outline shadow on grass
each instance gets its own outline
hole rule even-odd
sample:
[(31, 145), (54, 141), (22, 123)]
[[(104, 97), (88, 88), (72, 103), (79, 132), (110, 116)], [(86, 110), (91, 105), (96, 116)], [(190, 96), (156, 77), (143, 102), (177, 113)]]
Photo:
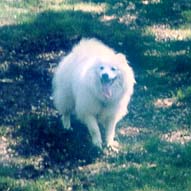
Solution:
[(101, 154), (98, 149), (93, 146), (91, 139), (86, 127), (75, 120), (72, 120), (72, 126), (73, 130), (65, 130), (62, 126), (60, 120), (55, 117), (51, 117), (47, 118), (45, 117), (41, 117), (37, 115), (32, 115), (25, 118), (21, 121), (20, 129), (16, 133), (16, 137), (17, 135), (19, 141), (15, 148), (14, 148), (18, 154), (27, 157), (34, 155), (38, 155), (42, 156), (43, 160), (43, 164), (46, 166), (54, 164), (64, 164), (68, 161), (72, 166), (78, 163), (85, 164), (92, 162), (94, 160)]
[(9, 26), (5, 26), (0, 29), (0, 34), (1, 38), (0, 43), (3, 49), (10, 51), (14, 51), (18, 53), (22, 53), (24, 54), (28, 53), (33, 54), (42, 52), (58, 50), (62, 49), (67, 51), (76, 40), (81, 37), (82, 30), (82, 26), (84, 26), (86, 22), (84, 22), (92, 17), (88, 14), (84, 14), (79, 12), (66, 11), (62, 12), (46, 11), (41, 13), (36, 16), (33, 15), (33, 20), (22, 24)]
[[(129, 30), (124, 24), (119, 23), (119, 21), (115, 20), (104, 22), (100, 20), (100, 16), (92, 13), (86, 13), (78, 11), (45, 11), (31, 17), (30, 21), (17, 25), (4, 26), (0, 28), (0, 46), (3, 52), (5, 51), (9, 53), (11, 52), (15, 52), (18, 54), (32, 54), (30, 55), (38, 54), (43, 52), (47, 52), (61, 50), (69, 51), (73, 45), (77, 42), (82, 38), (89, 38), (93, 37), (97, 38), (101, 40), (113, 48), (117, 51), (121, 51), (126, 54), (127, 52), (130, 60), (138, 60), (142, 51), (143, 46), (142, 42), (144, 37), (142, 36), (140, 31), (133, 29)], [(132, 53), (131, 50), (135, 50)]]

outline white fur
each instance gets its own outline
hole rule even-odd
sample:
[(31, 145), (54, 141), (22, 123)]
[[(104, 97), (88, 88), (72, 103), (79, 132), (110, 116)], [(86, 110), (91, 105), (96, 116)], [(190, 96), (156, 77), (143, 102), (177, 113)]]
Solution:
[[(70, 54), (61, 61), (54, 76), (53, 83), (53, 90), (54, 104), (62, 116), (63, 126), (68, 129), (71, 129), (70, 120), (71, 114), (75, 114), (78, 119), (87, 126), (88, 129), (92, 138), (92, 141), (97, 147), (102, 148), (103, 141), (109, 146), (113, 146), (114, 143), (115, 129), (117, 123), (127, 112), (127, 107), (131, 96), (133, 92), (133, 88), (135, 81), (133, 72), (126, 59), (123, 54), (119, 54), (96, 39), (83, 39), (73, 49)], [(115, 79), (113, 83), (108, 85), (103, 85), (101, 81), (102, 74), (107, 74), (108, 78)], [(105, 132), (105, 140), (102, 141), (103, 138), (101, 134), (100, 128), (104, 128)]]

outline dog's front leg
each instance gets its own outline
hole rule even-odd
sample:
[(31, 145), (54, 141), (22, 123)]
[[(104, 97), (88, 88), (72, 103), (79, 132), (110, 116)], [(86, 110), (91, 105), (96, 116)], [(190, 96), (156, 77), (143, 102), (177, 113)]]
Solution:
[(110, 119), (106, 125), (106, 131), (105, 135), (107, 147), (111, 147), (114, 151), (118, 151), (119, 150), (119, 146), (120, 147), (118, 142), (114, 140), (115, 134), (115, 130), (117, 122), (118, 121), (112, 120)]
[(99, 148), (102, 149), (102, 140), (100, 131), (96, 118), (93, 116), (85, 116), (85, 119), (83, 120), (88, 129), (92, 139), (93, 144)]

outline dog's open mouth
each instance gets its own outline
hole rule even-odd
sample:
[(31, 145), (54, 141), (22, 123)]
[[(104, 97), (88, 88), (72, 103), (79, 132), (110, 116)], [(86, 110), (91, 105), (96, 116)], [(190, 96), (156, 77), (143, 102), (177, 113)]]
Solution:
[(112, 97), (112, 92), (113, 94), (112, 89), (112, 85), (116, 79), (117, 77), (111, 79), (108, 75), (102, 75), (101, 80), (102, 88), (104, 97), (108, 99)]

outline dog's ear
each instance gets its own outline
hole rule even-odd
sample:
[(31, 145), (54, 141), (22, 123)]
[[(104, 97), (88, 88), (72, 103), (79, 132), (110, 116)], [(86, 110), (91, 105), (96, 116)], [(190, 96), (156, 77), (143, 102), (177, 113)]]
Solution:
[(116, 54), (118, 62), (122, 64), (127, 64), (127, 60), (124, 54), (120, 53)]
[[(120, 66), (126, 64), (124, 65), (128, 65), (128, 67), (126, 68), (128, 68), (126, 72), (127, 72), (127, 77), (128, 75), (130, 79), (130, 75), (131, 77), (132, 83), (136, 84), (136, 82), (134, 78), (133, 70), (132, 69), (129, 65), (129, 61), (127, 60), (125, 55), (121, 53), (118, 53), (117, 55), (116, 53), (117, 61), (118, 62)], [(124, 68), (123, 66), (122, 68)]]

